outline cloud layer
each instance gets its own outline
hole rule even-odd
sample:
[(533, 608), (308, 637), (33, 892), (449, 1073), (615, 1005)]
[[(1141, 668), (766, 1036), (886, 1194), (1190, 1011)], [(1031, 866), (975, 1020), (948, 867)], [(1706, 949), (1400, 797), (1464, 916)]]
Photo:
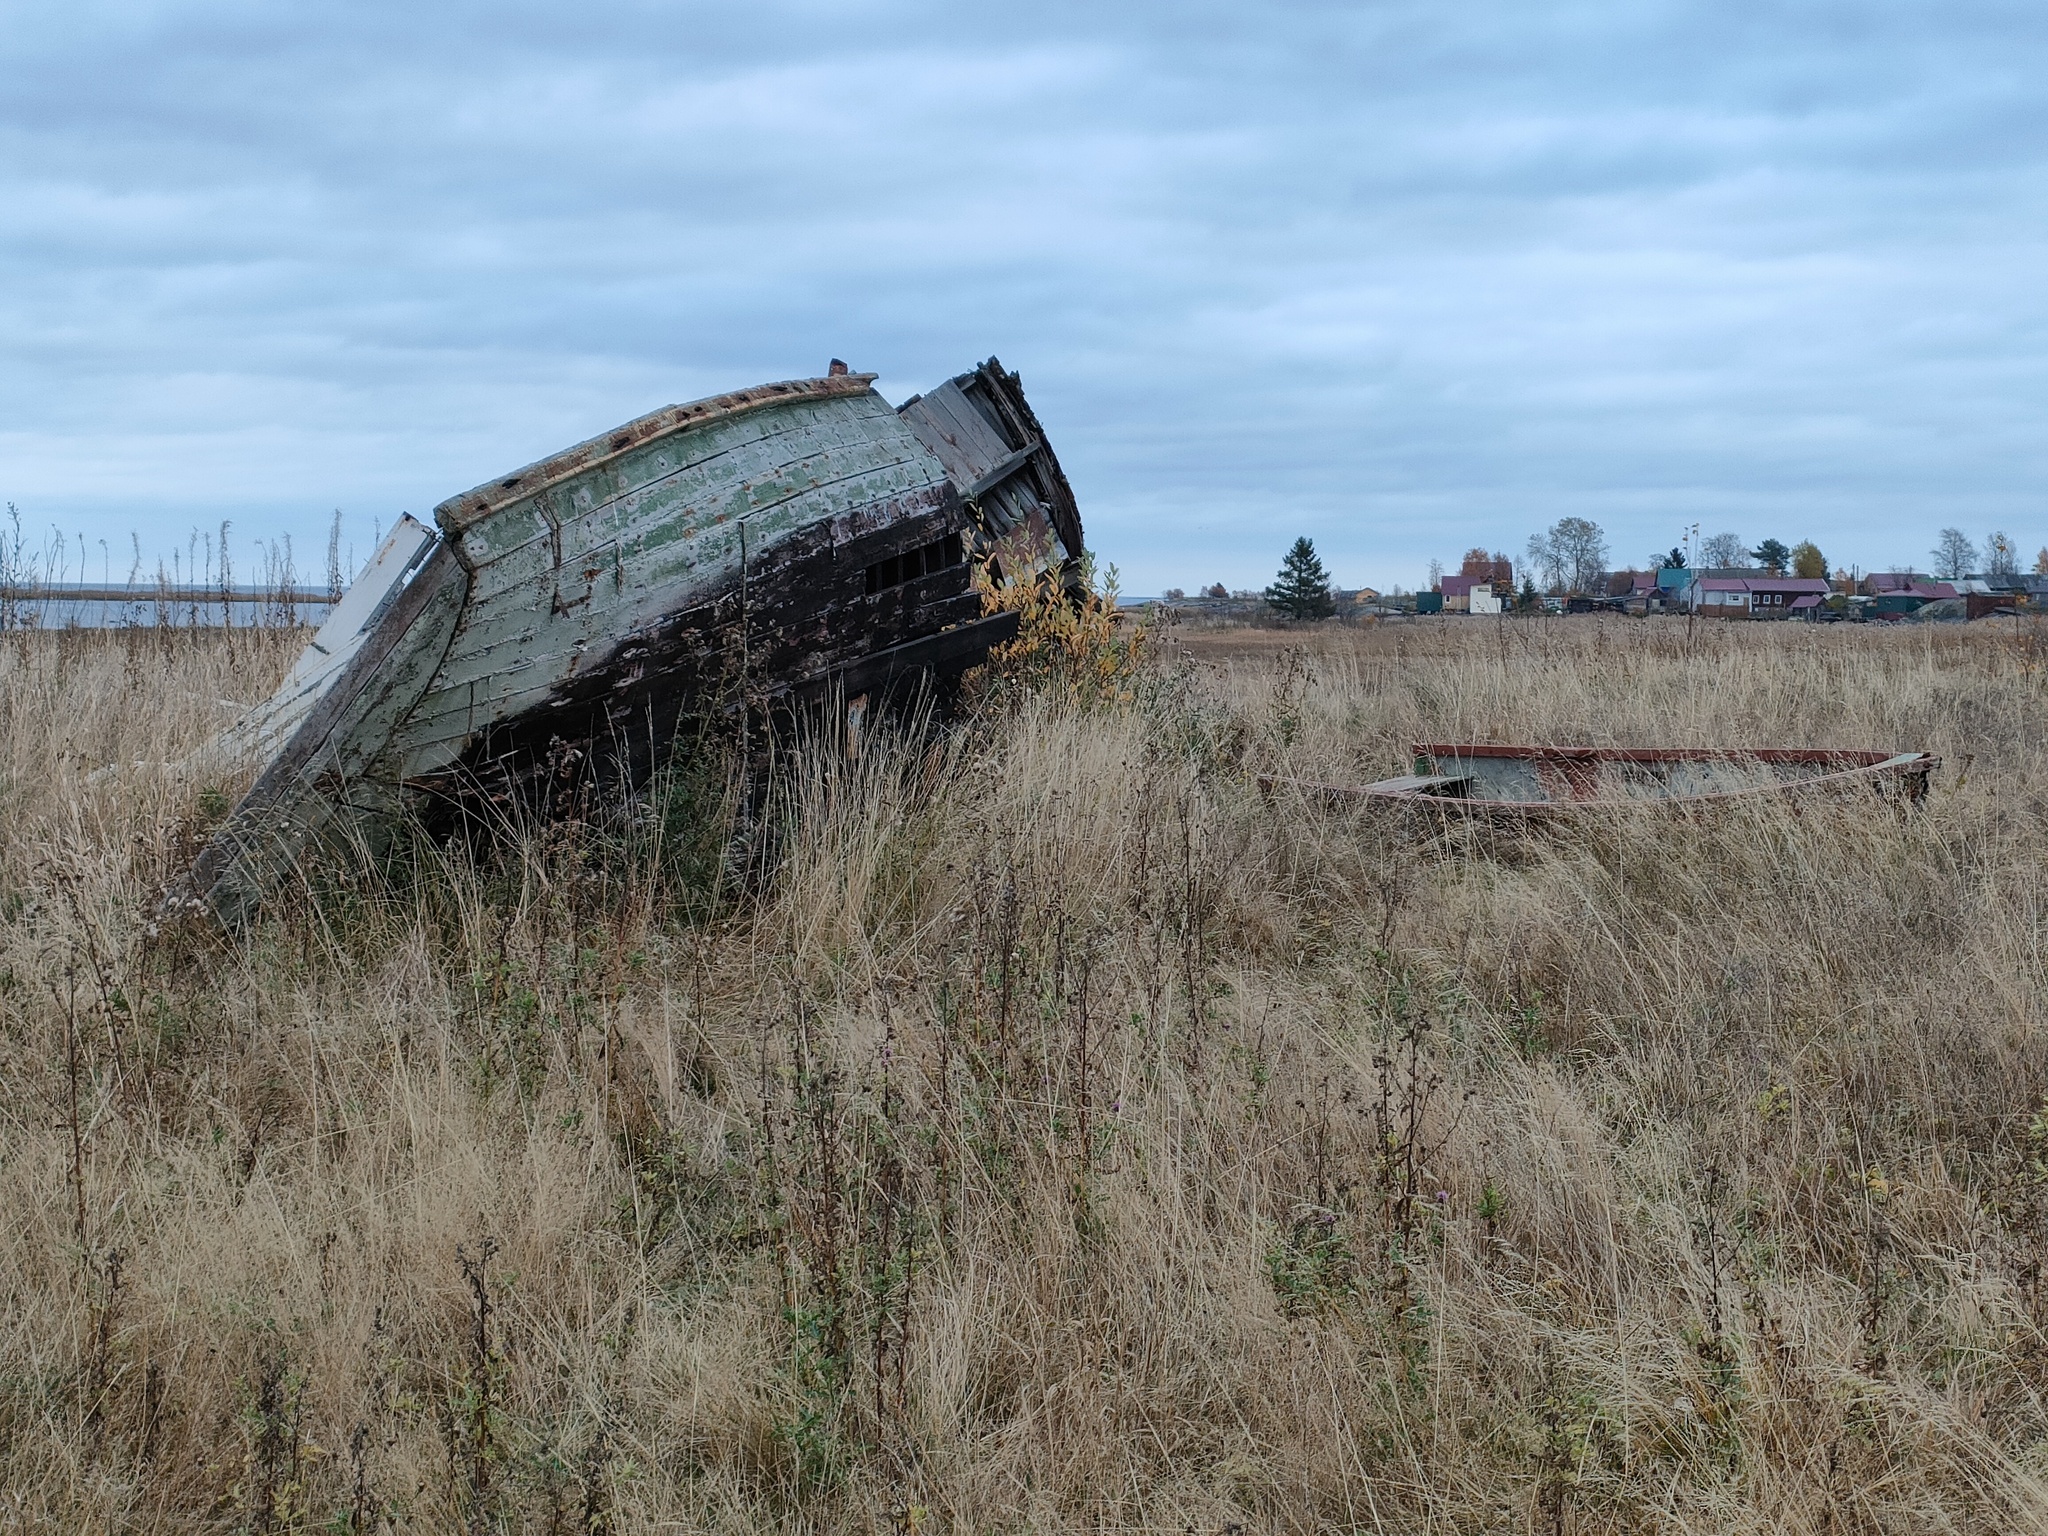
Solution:
[(982, 6), (836, 3), (288, 7), (222, 3), (0, 7), (0, 491), (30, 522), (167, 551), (200, 524), (316, 545), (340, 505), (353, 535), (660, 404), (851, 359), (898, 399), (993, 352), (1022, 372), (1082, 498), (1093, 541), (1136, 589), (1265, 579), (1296, 532), (1313, 535), (1341, 581), (1408, 582), (1473, 542), (1510, 547), (1566, 512), (1600, 520), (1622, 561), (1671, 544), (1683, 524), (1798, 539), (1869, 566), (1921, 558), (1944, 523), (2048, 543), (2048, 261), (2045, 13), (2021, 4), (1226, 4)]

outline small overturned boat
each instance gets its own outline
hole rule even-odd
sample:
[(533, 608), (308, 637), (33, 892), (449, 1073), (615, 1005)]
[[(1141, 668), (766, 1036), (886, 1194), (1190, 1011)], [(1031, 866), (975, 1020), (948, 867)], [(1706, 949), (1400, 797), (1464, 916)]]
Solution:
[(209, 759), (261, 765), (252, 787), (202, 852), (178, 898), (234, 926), (320, 847), (383, 848), (406, 819), (466, 807), (539, 807), (596, 783), (637, 787), (661, 764), (686, 721), (710, 707), (733, 713), (737, 728), (839, 691), (850, 699), (953, 679), (1017, 632), (1015, 612), (986, 614), (974, 578), (1078, 581), (1084, 539), (1076, 499), (1016, 376), (994, 358), (895, 408), (837, 359), (825, 376), (765, 385), (657, 411), (439, 504), (433, 527), (405, 517), (333, 609), (280, 689), (208, 750)]
[(1923, 799), (1940, 757), (1930, 753), (1794, 748), (1656, 748), (1424, 743), (1413, 747), (1413, 773), (1353, 787), (1262, 775), (1261, 784), (1270, 791), (1286, 788), (1328, 801), (1400, 805), (1505, 818), (1562, 816), (1655, 803), (1690, 806), (1865, 788), (1916, 801)]

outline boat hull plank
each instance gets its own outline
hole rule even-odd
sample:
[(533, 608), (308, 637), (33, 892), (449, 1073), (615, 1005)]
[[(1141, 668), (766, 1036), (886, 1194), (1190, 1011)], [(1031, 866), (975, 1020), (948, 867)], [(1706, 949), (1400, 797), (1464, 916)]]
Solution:
[(449, 535), (463, 533), (535, 492), (600, 471), (624, 454), (684, 430), (698, 430), (778, 406), (843, 397), (862, 398), (872, 394), (873, 374), (837, 374), (825, 377), (766, 385), (659, 410), (443, 502), (436, 509), (436, 520)]
[(437, 541), (431, 529), (403, 514), (346, 594), (330, 608), (314, 638), (274, 693), (221, 735), (200, 758), (217, 769), (275, 757), (344, 672), (421, 563), (430, 555)]
[(374, 763), (434, 676), (456, 625), (467, 586), (467, 576), (445, 544), (438, 548), (383, 614), (342, 672), (308, 714), (198, 858), (180, 894), (233, 927), (245, 920), (277, 885), (301, 868), (307, 851), (321, 842), (345, 841), (375, 852), (396, 825), (402, 802), (396, 786), (374, 771)]
[[(923, 457), (884, 400), (842, 396), (826, 402), (803, 401), (767, 408), (734, 421), (721, 421), (642, 448), (591, 471), (590, 484), (558, 485), (511, 503), (489, 520), (462, 532), (463, 546), (478, 567), (507, 557), (527, 546), (558, 547), (566, 564), (606, 545), (625, 526), (636, 525), (654, 548), (691, 541), (706, 524), (746, 514), (757, 488), (768, 490), (763, 502), (776, 499), (770, 486), (776, 478), (810, 479), (809, 465), (843, 463), (856, 454), (881, 452), (898, 463)], [(688, 510), (689, 520), (679, 525), (668, 520), (675, 510)]]
[(585, 558), (556, 566), (543, 548), (525, 548), (512, 557), (475, 567), (479, 593), (464, 632), (477, 634), (482, 645), (530, 620), (538, 604), (550, 612), (616, 599), (658, 606), (691, 583), (715, 583), (737, 576), (743, 543), (756, 553), (850, 501), (869, 506), (936, 485), (914, 461), (868, 465), (794, 491), (778, 502), (763, 501), (738, 517), (706, 517), (685, 506), (661, 510), (693, 532), (688, 541), (655, 541), (645, 536), (645, 525), (622, 525), (605, 544), (588, 551)]
[(992, 358), (986, 364), (906, 403), (901, 411), (921, 441), (944, 464), (950, 477), (974, 500), (991, 536), (990, 552), (997, 555), (1005, 572), (1016, 574), (1067, 567), (1069, 579), (1077, 578), (1081, 539), (1079, 513), (1070, 486), (1022, 392), (1021, 381)]
[(846, 505), (871, 505), (939, 482), (928, 457), (893, 419), (888, 440), (871, 435), (805, 461), (796, 474), (757, 475), (742, 501), (727, 500), (713, 509), (690, 499), (688, 484), (675, 484), (643, 502), (630, 520), (622, 516), (606, 525), (604, 541), (587, 545), (581, 558), (557, 562), (548, 543), (528, 543), (502, 558), (487, 558), (463, 540), (463, 551), (474, 573), (475, 591), (465, 629), (481, 647), (529, 622), (540, 598), (551, 612), (629, 592), (641, 603), (671, 603), (685, 582), (717, 583), (737, 576), (743, 541), (755, 550)]
[[(978, 621), (983, 604), (965, 559), (871, 594), (862, 581), (870, 563), (908, 548), (964, 541), (964, 510), (944, 484), (898, 503), (881, 527), (855, 532), (875, 516), (875, 509), (806, 528), (750, 563), (743, 603), (730, 593), (713, 603), (683, 609), (626, 635), (615, 651), (569, 673), (515, 711), (478, 709), (475, 731), (454, 729), (460, 701), (446, 715), (439, 753), (419, 752), (403, 768), (404, 777), (445, 797), (535, 798), (536, 781), (567, 756), (589, 780), (639, 780), (659, 763), (681, 721), (711, 706), (753, 715), (782, 710), (870, 654)], [(941, 647), (931, 654), (947, 664), (961, 647)]]
[[(699, 604), (720, 587), (752, 584), (752, 571), (781, 560), (781, 546), (822, 528), (829, 551), (836, 531), (828, 514), (836, 496), (887, 510), (887, 526), (901, 526), (912, 541), (921, 542), (946, 530), (947, 482), (892, 488), (890, 479), (871, 477), (824, 490), (800, 493), (747, 519), (717, 526), (699, 544), (712, 556), (686, 580), (673, 580), (658, 590), (630, 589), (622, 582), (594, 581), (565, 602), (549, 571), (531, 573), (526, 608), (463, 621), (443, 669), (408, 728), (407, 753), (428, 760), (436, 745), (496, 724), (543, 701), (557, 680), (605, 662), (653, 618)], [(818, 579), (842, 585), (859, 581), (865, 565), (829, 559), (822, 568), (814, 557), (809, 566)]]
[[(693, 610), (712, 593), (740, 587), (740, 533), (730, 532), (730, 560), (715, 582), (693, 584), (647, 603), (598, 608), (601, 623), (572, 630), (540, 623), (538, 601), (494, 640), (454, 656), (409, 726), (410, 737), (422, 748), (438, 737), (453, 739), (493, 721), (505, 702), (544, 685), (523, 681), (527, 672), (564, 676), (596, 666), (612, 653), (644, 649), (647, 631), (671, 613)], [(821, 604), (833, 595), (859, 596), (868, 564), (964, 528), (963, 511), (945, 483), (904, 494), (863, 503), (857, 510), (829, 520), (812, 519), (799, 509), (793, 530), (752, 557), (753, 576), (747, 585), (770, 582), (783, 567), (801, 568), (797, 585), (809, 584)], [(549, 644), (586, 647), (581, 657), (533, 650)], [(765, 586), (754, 592), (756, 608), (773, 608), (777, 603)], [(588, 644), (591, 633), (614, 641), (605, 651)], [(519, 667), (524, 656), (535, 661)]]

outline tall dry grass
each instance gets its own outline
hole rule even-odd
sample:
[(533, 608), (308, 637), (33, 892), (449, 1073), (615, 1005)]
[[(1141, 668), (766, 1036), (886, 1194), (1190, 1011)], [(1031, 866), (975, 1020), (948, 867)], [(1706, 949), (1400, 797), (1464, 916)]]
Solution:
[[(613, 827), (555, 829), (493, 859), (422, 847), (387, 878), (298, 896), (235, 944), (151, 929), (154, 896), (228, 794), (175, 767), (289, 660), (269, 637), (10, 637), (0, 649), (0, 1188), (0, 1528), (122, 1530), (2014, 1531), (2048, 1525), (2048, 1112), (2041, 1018), (2044, 649), (2024, 630), (1888, 633), (1562, 620), (1391, 629), (1266, 651), (1179, 646), (1128, 708), (1010, 700), (948, 737), (869, 736), (857, 761), (799, 752), (783, 804), (743, 837), (758, 877), (707, 894), (701, 865)], [(1531, 837), (1480, 836), (1260, 796), (1255, 776), (1377, 777), (1418, 738), (1928, 747), (1949, 763), (1915, 814), (1856, 799), (1683, 818), (1656, 809)]]

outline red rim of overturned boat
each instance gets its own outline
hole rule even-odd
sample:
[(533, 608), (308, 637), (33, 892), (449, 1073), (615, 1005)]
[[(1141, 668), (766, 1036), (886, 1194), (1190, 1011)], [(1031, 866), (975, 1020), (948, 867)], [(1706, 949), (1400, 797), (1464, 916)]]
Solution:
[[(1365, 785), (1338, 785), (1265, 774), (1258, 777), (1264, 791), (1290, 790), (1335, 803), (1371, 802), (1487, 816), (1543, 817), (1651, 806), (1693, 807), (1861, 786), (1900, 791), (1910, 802), (1924, 799), (1932, 771), (1942, 763), (1937, 754), (1825, 748), (1601, 747), (1495, 743), (1418, 743), (1412, 748), (1419, 772)], [(1599, 768), (1610, 763), (1644, 765), (1695, 763), (1815, 770), (1807, 773), (1730, 789), (1619, 796), (1599, 794)], [(1434, 772), (1445, 760), (1506, 759), (1528, 761), (1547, 796), (1540, 799), (1483, 798), (1459, 792), (1473, 777)]]

